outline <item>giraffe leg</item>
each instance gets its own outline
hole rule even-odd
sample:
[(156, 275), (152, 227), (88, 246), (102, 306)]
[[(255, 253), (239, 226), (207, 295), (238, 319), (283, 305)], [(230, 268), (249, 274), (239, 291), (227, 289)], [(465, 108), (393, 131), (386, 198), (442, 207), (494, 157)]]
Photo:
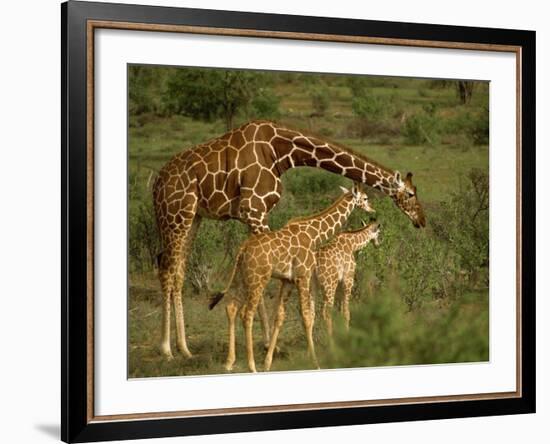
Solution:
[(183, 306), (182, 295), (187, 259), (193, 242), (201, 222), (201, 217), (196, 215), (188, 231), (184, 241), (183, 253), (180, 257), (178, 270), (173, 291), (174, 306), (176, 321), (177, 346), (179, 351), (187, 358), (191, 358), (192, 355), (188, 348), (186, 340), (185, 326)]
[(258, 307), (259, 314), (260, 316), (264, 341), (264, 346), (266, 349), (269, 347), (270, 333), (270, 324), (265, 303), (265, 299), (266, 298), (262, 297)]
[(344, 291), (344, 295), (343, 302), (341, 308), (342, 314), (344, 318), (346, 330), (350, 331), (349, 330), (350, 322), (350, 316), (349, 303), (351, 296), (353, 285), (354, 279), (354, 275), (355, 274), (351, 273), (344, 277), (343, 283)]
[(228, 353), (225, 368), (227, 371), (231, 371), (235, 362), (236, 358), (235, 349), (235, 320), (237, 315), (238, 309), (237, 302), (233, 297), (226, 307), (226, 311), (228, 319), (228, 329), (229, 336), (228, 349)]
[(252, 310), (247, 307), (244, 313), (243, 318), (243, 322), (245, 331), (247, 354), (247, 356), (249, 371), (254, 373), (257, 372), (255, 364), (254, 356), (253, 343), (253, 336), (252, 331), (254, 314)]
[(309, 290), (309, 278), (302, 277), (297, 279), (297, 285), (299, 293), (300, 306), (302, 318), (306, 335), (308, 346), (308, 351), (316, 367), (319, 368), (319, 366), (315, 351), (313, 339), (313, 328), (315, 315), (314, 302)]
[(263, 291), (269, 277), (268, 275), (266, 279), (262, 279), (263, 282), (253, 285), (247, 294), (247, 299), (242, 311), (243, 322), (245, 331), (247, 353), (248, 365), (250, 372), (257, 372), (255, 364), (253, 345), (253, 327), (254, 315), (258, 305), (262, 297)]
[(160, 275), (163, 297), (162, 327), (161, 336), (161, 341), (160, 350), (162, 354), (166, 359), (171, 360), (173, 359), (170, 342), (170, 333), (171, 299), (172, 286), (171, 281), (173, 280), (161, 272)]
[(276, 315), (267, 352), (264, 363), (264, 370), (269, 371), (271, 367), (274, 352), (276, 349), (277, 340), (285, 317), (285, 304), (291, 289), (290, 283), (283, 281), (281, 285), (277, 302)]
[(183, 271), (185, 265), (183, 259), (180, 263), (180, 267), (173, 291), (173, 298), (176, 323), (176, 328), (177, 348), (185, 357), (189, 358), (193, 357), (187, 346), (185, 331), (185, 326), (183, 310), (182, 292), (184, 272)]
[[(242, 206), (240, 209), (240, 219), (248, 225), (251, 233), (256, 234), (270, 231), (268, 223), (267, 214), (263, 211), (258, 211), (250, 208), (249, 202), (251, 195), (251, 191), (246, 191), (241, 198), (242, 200)], [(268, 349), (271, 329), (264, 298), (262, 298), (259, 304), (259, 312), (264, 340), (264, 348)]]
[(329, 337), (332, 338), (333, 334), (332, 311), (333, 310), (336, 287), (335, 283), (326, 283), (324, 290), (324, 295), (322, 311), (322, 316), (326, 326)]
[(170, 340), (171, 309), (177, 259), (179, 255), (173, 248), (171, 248), (161, 253), (159, 267), (159, 279), (161, 284), (163, 299), (162, 325), (160, 350), (167, 360), (172, 360), (173, 357)]

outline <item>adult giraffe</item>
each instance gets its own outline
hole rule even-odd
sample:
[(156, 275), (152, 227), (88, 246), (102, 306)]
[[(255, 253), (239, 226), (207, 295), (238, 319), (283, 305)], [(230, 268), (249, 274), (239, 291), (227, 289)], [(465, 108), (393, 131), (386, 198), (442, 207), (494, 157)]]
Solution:
[(153, 187), (154, 206), (163, 249), (159, 257), (159, 274), (163, 295), (163, 316), (161, 351), (168, 358), (172, 358), (170, 342), (170, 312), (173, 299), (176, 319), (177, 347), (185, 357), (191, 357), (186, 341), (182, 296), (182, 290), (187, 256), (202, 217), (224, 220), (237, 219), (248, 225), (253, 233), (268, 231), (268, 213), (280, 199), (282, 191), (281, 175), (290, 168), (305, 166), (321, 168), (375, 188), (390, 196), (398, 207), (408, 216), (416, 227), (425, 226), (424, 213), (411, 180), (411, 172), (403, 179), (398, 171), (391, 170), (345, 147), (269, 121), (252, 121), (219, 137), (174, 156), (160, 171)]

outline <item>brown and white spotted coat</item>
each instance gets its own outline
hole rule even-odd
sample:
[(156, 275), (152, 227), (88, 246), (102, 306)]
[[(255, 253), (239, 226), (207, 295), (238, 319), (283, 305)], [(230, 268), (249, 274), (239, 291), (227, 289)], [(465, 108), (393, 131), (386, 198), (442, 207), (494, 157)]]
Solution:
[(355, 253), (366, 246), (372, 241), (378, 246), (379, 226), (378, 222), (373, 222), (357, 230), (340, 233), (329, 243), (321, 248), (316, 252), (316, 278), (323, 292), (323, 300), (322, 315), (327, 327), (328, 333), (332, 337), (332, 309), (334, 304), (335, 292), (340, 282), (343, 286), (343, 300), (341, 306), (342, 314), (345, 320), (345, 325), (349, 330), (350, 317), (349, 302), (353, 286), (356, 266)]
[(226, 307), (229, 325), (229, 347), (226, 365), (226, 370), (231, 370), (235, 361), (235, 318), (240, 308), (245, 330), (249, 371), (256, 372), (253, 347), (252, 325), (256, 309), (262, 299), (264, 290), (272, 276), (282, 281), (276, 312), (276, 316), (264, 365), (266, 371), (270, 369), (277, 339), (285, 317), (285, 304), (294, 283), (298, 290), (301, 314), (307, 339), (309, 353), (316, 364), (312, 331), (315, 314), (313, 298), (310, 293), (310, 281), (315, 268), (315, 250), (322, 243), (334, 235), (344, 225), (355, 206), (372, 212), (367, 196), (354, 185), (353, 189), (344, 193), (335, 203), (318, 215), (292, 220), (280, 230), (254, 235), (243, 243), (236, 260), (235, 266), (226, 291), (215, 296), (210, 306), (211, 308), (229, 291), (229, 300)]
[(170, 313), (172, 300), (175, 308), (177, 341), (178, 349), (186, 356), (191, 356), (186, 343), (182, 298), (182, 293), (187, 256), (202, 217), (224, 220), (232, 218), (240, 220), (249, 226), (253, 234), (268, 231), (268, 213), (279, 201), (282, 191), (281, 176), (288, 169), (305, 166), (321, 168), (333, 173), (339, 174), (380, 190), (392, 198), (396, 204), (412, 221), (415, 226), (425, 226), (424, 214), (410, 179), (402, 180), (400, 173), (386, 168), (340, 145), (286, 127), (270, 121), (252, 121), (217, 138), (176, 155), (161, 169), (155, 182), (153, 192), (155, 211), (163, 249), (159, 257), (159, 275), (164, 299), (161, 350), (168, 359), (172, 357), (170, 341)]

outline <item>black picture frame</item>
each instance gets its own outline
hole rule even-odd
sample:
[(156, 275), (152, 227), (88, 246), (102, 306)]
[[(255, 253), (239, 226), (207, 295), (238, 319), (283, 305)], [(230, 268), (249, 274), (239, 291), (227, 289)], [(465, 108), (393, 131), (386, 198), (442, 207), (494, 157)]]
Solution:
[[(61, 5), (62, 41), (62, 80), (62, 177), (62, 310), (61, 439), (66, 442), (82, 442), (300, 428), (528, 413), (535, 413), (535, 31), (526, 31), (299, 16), (69, 1)], [(521, 327), (520, 334), (521, 360), (521, 395), (512, 398), (378, 405), (361, 407), (198, 416), (107, 421), (96, 421), (90, 416), (89, 377), (92, 370), (88, 358), (88, 347), (93, 328), (87, 296), (89, 289), (89, 183), (87, 179), (89, 170), (87, 120), (89, 116), (87, 105), (87, 24), (90, 20), (186, 26), (341, 36), (350, 36), (417, 41), (457, 42), (490, 45), (511, 45), (520, 48), (521, 60), (521, 114), (520, 159), (521, 194)]]

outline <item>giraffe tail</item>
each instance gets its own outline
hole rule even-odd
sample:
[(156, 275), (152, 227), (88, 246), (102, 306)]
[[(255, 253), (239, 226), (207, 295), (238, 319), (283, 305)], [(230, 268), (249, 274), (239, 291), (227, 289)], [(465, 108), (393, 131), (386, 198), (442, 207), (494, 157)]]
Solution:
[(311, 282), (311, 288), (312, 294), (316, 295), (320, 295), (321, 285), (319, 281), (318, 271), (316, 267), (312, 275)]
[(242, 257), (242, 253), (244, 249), (244, 244), (239, 250), (236, 259), (235, 264), (231, 273), (228, 284), (225, 290), (218, 292), (211, 296), (208, 307), (210, 311), (217, 305), (229, 290), (231, 287)]
[(211, 310), (220, 302), (220, 301), (225, 295), (225, 293), (223, 292), (218, 292), (211, 296), (208, 307), (210, 311)]
[(159, 268), (160, 269), (162, 261), (163, 251), (161, 251), (156, 257), (156, 262), (157, 268)]

